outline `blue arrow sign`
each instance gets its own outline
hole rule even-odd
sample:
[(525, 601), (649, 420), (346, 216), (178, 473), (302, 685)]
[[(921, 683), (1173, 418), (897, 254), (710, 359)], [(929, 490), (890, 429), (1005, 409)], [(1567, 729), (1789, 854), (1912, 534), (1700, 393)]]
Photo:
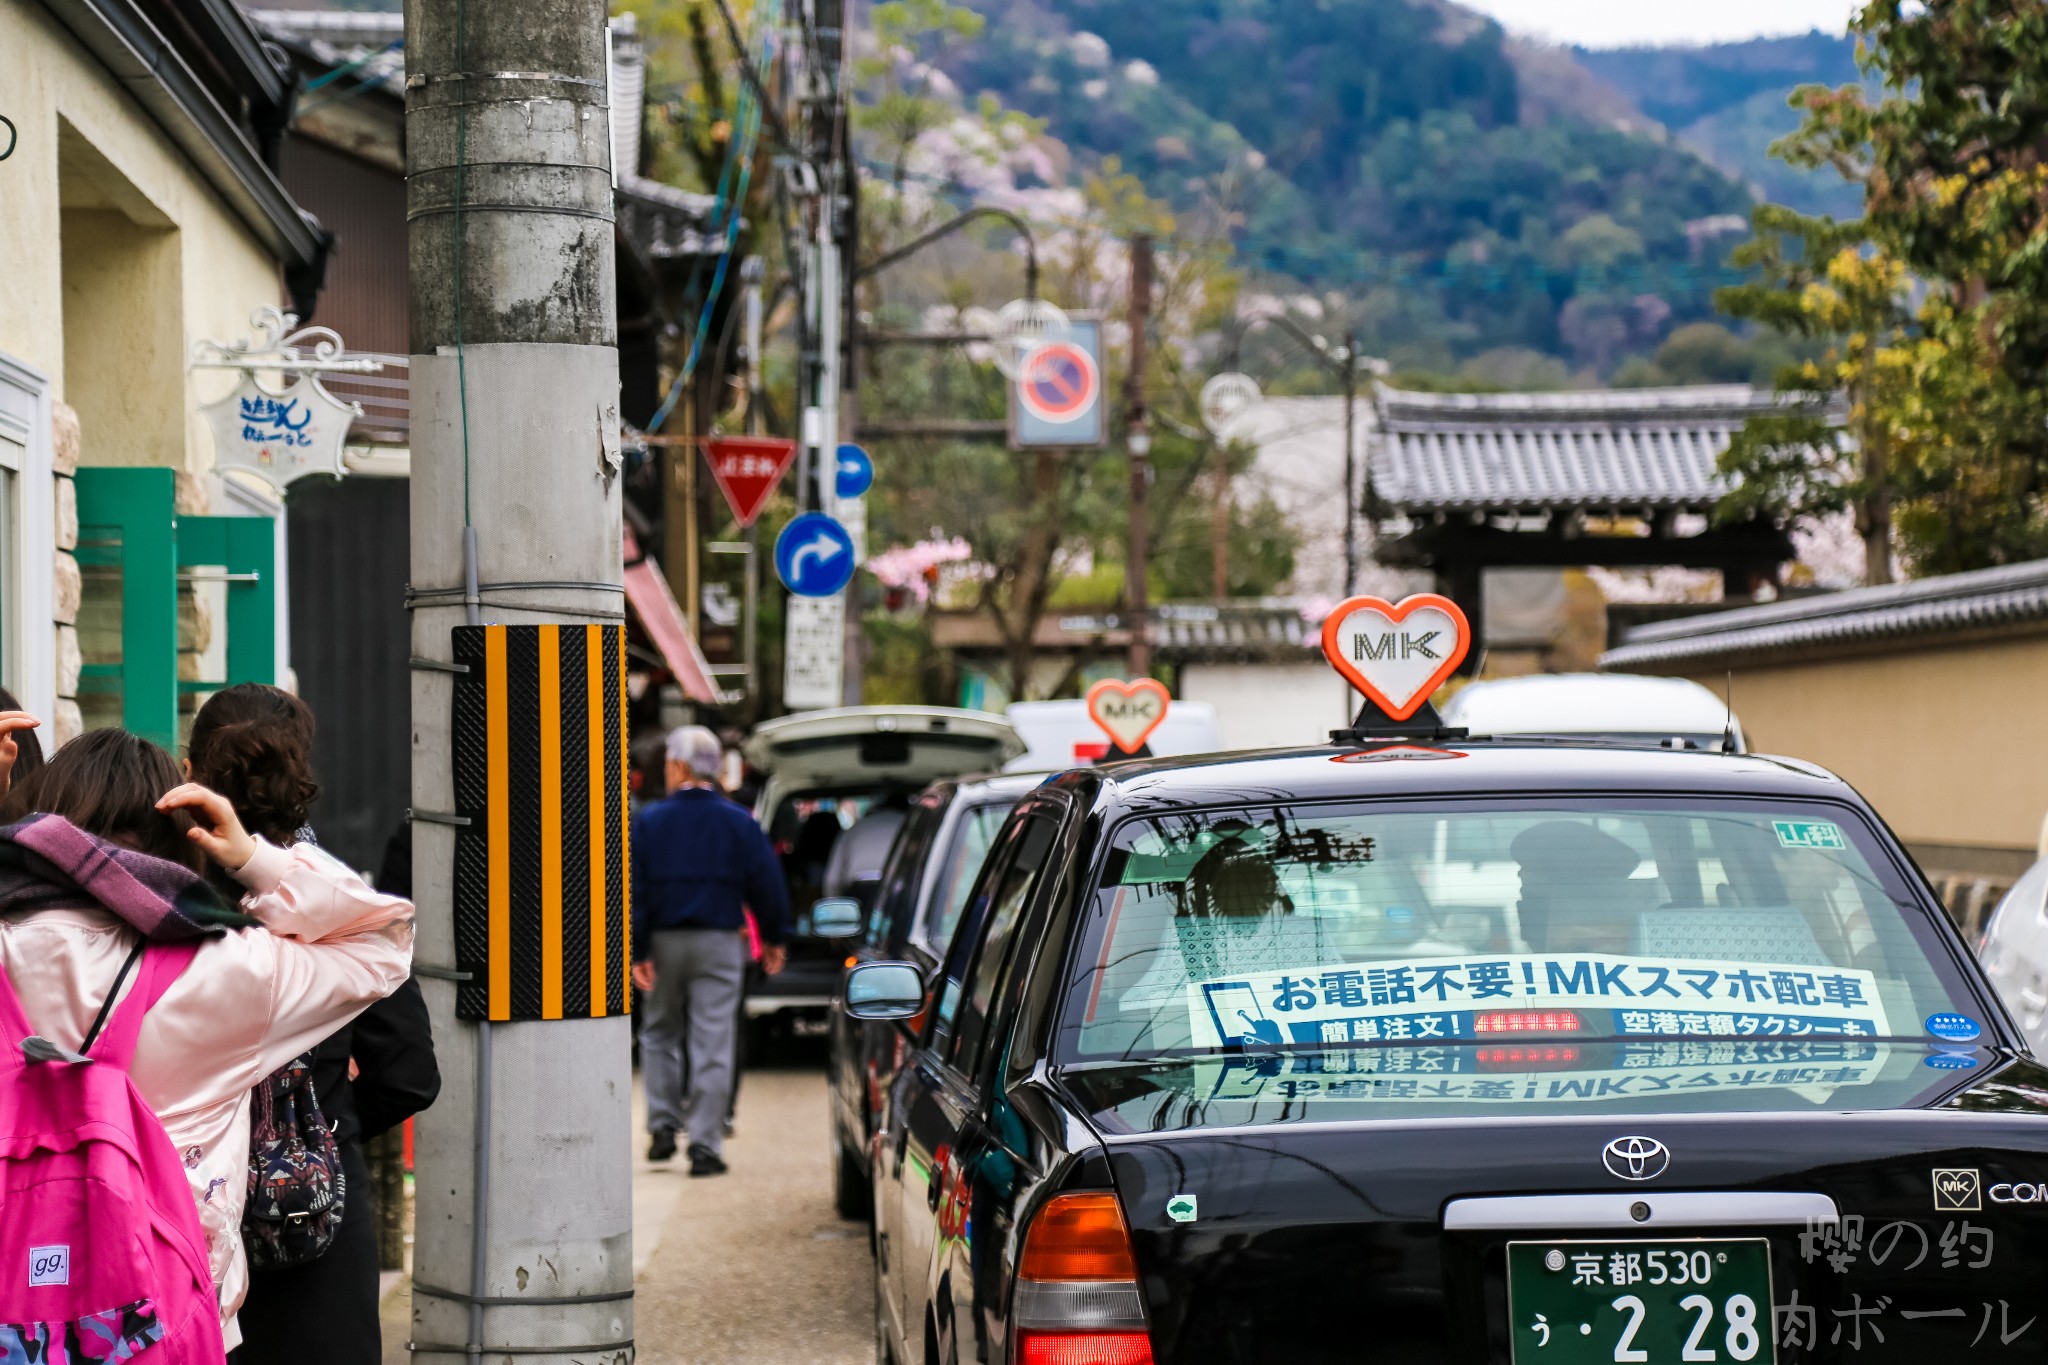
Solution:
[(835, 492), (840, 499), (860, 498), (872, 487), (874, 476), (873, 463), (866, 451), (856, 444), (846, 443), (838, 446), (836, 456)]
[(775, 563), (778, 576), (789, 589), (800, 596), (829, 597), (840, 593), (851, 580), (855, 567), (854, 545), (848, 532), (835, 518), (813, 511), (798, 516), (786, 525), (775, 544)]

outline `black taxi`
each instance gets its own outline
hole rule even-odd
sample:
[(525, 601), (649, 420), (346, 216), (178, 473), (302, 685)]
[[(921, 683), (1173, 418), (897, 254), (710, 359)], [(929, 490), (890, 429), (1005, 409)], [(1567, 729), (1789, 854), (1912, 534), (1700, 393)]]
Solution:
[(1922, 875), (1870, 806), (1829, 772), (1786, 758), (1537, 739), (1475, 739), (1392, 726), (1295, 751), (1113, 765), (1065, 774), (1027, 795), (1000, 831), (939, 972), (873, 962), (848, 973), (845, 1009), (900, 1020), (908, 1052), (873, 1142), (880, 1359), (903, 1365), (1356, 1365), (1670, 1365), (2048, 1358), (2048, 1082)]

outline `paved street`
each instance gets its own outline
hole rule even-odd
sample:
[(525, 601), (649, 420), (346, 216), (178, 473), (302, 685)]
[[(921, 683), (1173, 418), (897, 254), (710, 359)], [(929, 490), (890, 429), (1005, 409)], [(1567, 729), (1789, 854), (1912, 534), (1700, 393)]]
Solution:
[[(683, 1159), (661, 1167), (646, 1162), (636, 1093), (634, 1196), (637, 1285), (636, 1332), (640, 1365), (866, 1365), (872, 1358), (870, 1264), (862, 1227), (839, 1220), (831, 1209), (826, 1147), (826, 1097), (820, 1044), (788, 1051), (772, 1068), (748, 1072), (743, 1083), (736, 1135), (726, 1145), (731, 1172), (721, 1179), (689, 1180)], [(385, 1301), (384, 1365), (404, 1365), (409, 1296), (401, 1288)]]

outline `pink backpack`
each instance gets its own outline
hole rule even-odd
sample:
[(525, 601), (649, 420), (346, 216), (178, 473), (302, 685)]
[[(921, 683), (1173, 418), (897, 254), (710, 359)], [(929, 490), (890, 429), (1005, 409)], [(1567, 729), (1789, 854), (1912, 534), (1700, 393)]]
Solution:
[(0, 971), (0, 1209), (0, 1362), (70, 1365), (144, 1357), (149, 1365), (220, 1365), (224, 1352), (215, 1291), (192, 1191), (166, 1132), (127, 1074), (142, 1018), (189, 965), (197, 948), (187, 944), (145, 950), (137, 985), (113, 1012), (104, 1032), (85, 1044), (86, 1061), (36, 1036), (4, 971)]

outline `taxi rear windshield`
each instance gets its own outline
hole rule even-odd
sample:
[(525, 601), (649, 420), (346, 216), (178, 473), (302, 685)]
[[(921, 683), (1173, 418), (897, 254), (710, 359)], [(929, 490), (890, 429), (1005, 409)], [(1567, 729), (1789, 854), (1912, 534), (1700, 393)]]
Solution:
[(1126, 823), (1114, 836), (1063, 1017), (1060, 1053), (1067, 1061), (1492, 1040), (1925, 1038), (1930, 1015), (1977, 1012), (1928, 910), (1916, 900), (1855, 812), (1831, 805), (1614, 799), (1531, 803), (1404, 803), (1398, 808), (1275, 805), (1151, 816)]

